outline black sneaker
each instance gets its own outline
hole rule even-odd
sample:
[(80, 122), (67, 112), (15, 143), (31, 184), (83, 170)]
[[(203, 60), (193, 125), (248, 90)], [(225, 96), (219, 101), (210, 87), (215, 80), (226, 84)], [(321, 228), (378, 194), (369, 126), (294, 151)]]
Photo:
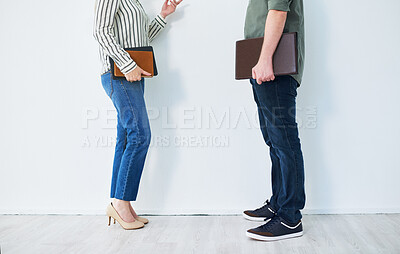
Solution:
[(243, 212), (243, 217), (246, 219), (253, 221), (263, 221), (268, 220), (275, 216), (276, 214), (276, 212), (274, 211), (270, 205), (270, 203), (268, 199), (265, 203), (265, 205), (257, 209), (253, 210), (247, 210)]
[(303, 235), (303, 231), (301, 219), (300, 221), (294, 224), (288, 223), (278, 216), (274, 216), (269, 222), (259, 227), (252, 229), (248, 230), (246, 233), (247, 236), (253, 239), (264, 241), (273, 241), (286, 239), (290, 238), (299, 237)]

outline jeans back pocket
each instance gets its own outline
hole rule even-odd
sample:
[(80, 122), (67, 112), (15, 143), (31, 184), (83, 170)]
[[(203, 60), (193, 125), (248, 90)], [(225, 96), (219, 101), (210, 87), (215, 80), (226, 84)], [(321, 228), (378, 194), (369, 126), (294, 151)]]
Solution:
[(101, 75), (101, 79), (102, 85), (107, 95), (111, 98), (113, 91), (113, 81), (111, 76), (111, 72), (109, 71)]

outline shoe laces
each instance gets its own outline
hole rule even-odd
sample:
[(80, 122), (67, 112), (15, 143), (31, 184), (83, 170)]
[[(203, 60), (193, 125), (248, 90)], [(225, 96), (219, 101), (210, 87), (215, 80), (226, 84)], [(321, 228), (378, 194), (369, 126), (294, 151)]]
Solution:
[(254, 210), (255, 211), (257, 212), (262, 211), (266, 209), (268, 209), (270, 203), (269, 200), (267, 200), (265, 201), (263, 206)]
[(273, 228), (274, 228), (275, 225), (280, 223), (281, 221), (279, 216), (274, 216), (270, 221), (263, 225), (261, 227), (267, 231), (268, 231)]

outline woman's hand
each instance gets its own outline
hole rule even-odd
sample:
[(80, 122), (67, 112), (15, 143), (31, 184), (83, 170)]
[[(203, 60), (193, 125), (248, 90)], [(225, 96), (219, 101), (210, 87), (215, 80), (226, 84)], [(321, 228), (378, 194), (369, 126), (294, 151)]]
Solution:
[(183, 0), (165, 0), (164, 5), (163, 3), (162, 9), (160, 15), (164, 18), (165, 18), (171, 14), (174, 13), (177, 7)]
[(142, 77), (142, 74), (146, 76), (151, 76), (151, 74), (145, 71), (138, 66), (135, 69), (130, 72), (124, 75), (129, 82), (140, 81)]

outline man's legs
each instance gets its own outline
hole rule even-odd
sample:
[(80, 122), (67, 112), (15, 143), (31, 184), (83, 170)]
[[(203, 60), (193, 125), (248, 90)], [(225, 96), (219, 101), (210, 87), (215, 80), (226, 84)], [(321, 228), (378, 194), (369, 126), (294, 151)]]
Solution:
[[(300, 210), (304, 208), (305, 201), (304, 182), (304, 170), (303, 159), (297, 126), (295, 119), (297, 87), (297, 82), (290, 76), (276, 77), (275, 81), (267, 82), (259, 85), (252, 79), (253, 90), (259, 111), (261, 111), (260, 118), (260, 124), (265, 123), (265, 128), (262, 127), (263, 136), (267, 143), (271, 148), (270, 154), (273, 165), (272, 170), (273, 197), (271, 199), (271, 204), (277, 210), (277, 214), (289, 223), (297, 223), (301, 218)], [(279, 171), (277, 166), (279, 164)]]
[(271, 141), (268, 135), (267, 126), (263, 112), (259, 106), (259, 102), (256, 94), (253, 90), (254, 98), (258, 107), (258, 111), (260, 127), (265, 143), (269, 146), (270, 152), (270, 156), (272, 165), (271, 170), (272, 193), (270, 200), (270, 206), (274, 211), (278, 211), (277, 200), (280, 191), (281, 185), (281, 172), (279, 158), (276, 150), (272, 145)]

